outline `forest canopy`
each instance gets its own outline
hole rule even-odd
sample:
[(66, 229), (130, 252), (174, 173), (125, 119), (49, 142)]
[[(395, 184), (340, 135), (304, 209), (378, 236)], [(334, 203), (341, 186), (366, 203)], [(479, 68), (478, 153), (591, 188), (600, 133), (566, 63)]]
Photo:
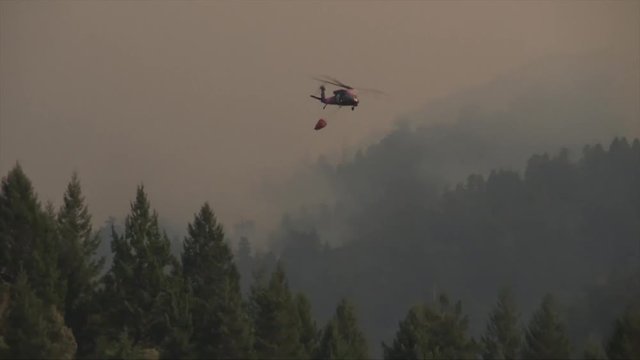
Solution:
[[(571, 356), (590, 358), (640, 358), (640, 326), (640, 141), (615, 138), (606, 148), (599, 144), (584, 146), (581, 158), (573, 162), (567, 150), (530, 156), (524, 172), (496, 169), (487, 176), (471, 174), (465, 182), (442, 192), (397, 174), (375, 188), (377, 195), (359, 210), (349, 213), (348, 222), (353, 229), (350, 240), (337, 246), (320, 237), (318, 217), (286, 216), (276, 236), (278, 246), (269, 252), (253, 253), (250, 238), (232, 242), (206, 200), (188, 224), (179, 252), (175, 251), (143, 184), (137, 187), (123, 226), (95, 230), (78, 174), (71, 174), (60, 208), (42, 202), (20, 163), (3, 176), (0, 191), (0, 357), (5, 358), (351, 358), (564, 358)], [(329, 170), (345, 174), (369, 159), (363, 157)], [(99, 253), (108, 242), (109, 254)]]

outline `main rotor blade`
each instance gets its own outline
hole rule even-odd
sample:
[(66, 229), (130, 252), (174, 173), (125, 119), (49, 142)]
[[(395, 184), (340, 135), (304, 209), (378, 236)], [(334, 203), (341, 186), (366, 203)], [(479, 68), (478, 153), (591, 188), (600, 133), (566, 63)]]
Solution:
[(334, 82), (347, 89), (354, 89), (353, 87), (346, 84), (332, 77), (325, 75), (324, 76), (325, 78), (333, 81)]
[(341, 82), (328, 76), (324, 76), (324, 79), (314, 77), (315, 80), (322, 82), (327, 83), (340, 87), (347, 89), (352, 89), (354, 88)]
[(380, 90), (369, 88), (365, 88), (353, 87), (346, 84), (336, 79), (326, 75), (323, 75), (322, 78), (318, 78), (314, 77), (315, 80), (351, 90), (356, 90), (359, 92), (364, 92), (377, 94), (382, 95), (388, 95), (388, 94)]
[(388, 95), (387, 93), (380, 90), (368, 88), (354, 88), (360, 93), (364, 92), (371, 93), (382, 95)]

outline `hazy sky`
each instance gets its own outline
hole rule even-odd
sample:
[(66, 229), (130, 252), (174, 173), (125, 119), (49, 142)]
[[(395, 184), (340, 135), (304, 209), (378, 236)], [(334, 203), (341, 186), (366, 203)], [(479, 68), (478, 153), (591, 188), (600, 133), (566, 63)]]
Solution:
[[(204, 201), (209, 201), (227, 227), (244, 218), (260, 218), (262, 212), (274, 210), (254, 200), (262, 182), (276, 182), (288, 176), (298, 164), (373, 141), (390, 129), (399, 117), (421, 109), (430, 101), (491, 80), (500, 75), (549, 56), (609, 51), (627, 59), (640, 57), (640, 1), (452, 1), (348, 1), (342, 2), (298, 1), (28, 1), (0, 1), (0, 173), (2, 177), (19, 160), (42, 199), (58, 204), (73, 170), (78, 171), (92, 214), (99, 225), (110, 215), (124, 217), (138, 185), (143, 182), (159, 215), (186, 224)], [(362, 96), (358, 110), (321, 110), (321, 105), (308, 97), (319, 85), (309, 77), (326, 73), (352, 85), (386, 90), (390, 97)], [(313, 130), (313, 124), (322, 116), (330, 125), (318, 133)]]

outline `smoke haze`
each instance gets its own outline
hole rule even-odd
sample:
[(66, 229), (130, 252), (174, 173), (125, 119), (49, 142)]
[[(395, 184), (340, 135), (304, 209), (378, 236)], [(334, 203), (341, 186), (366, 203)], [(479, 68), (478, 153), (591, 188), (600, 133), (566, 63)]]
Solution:
[[(159, 214), (175, 224), (185, 224), (203, 201), (210, 201), (222, 221), (229, 226), (250, 218), (263, 230), (271, 228), (285, 210), (307, 202), (325, 202), (335, 189), (318, 181), (298, 182), (289, 192), (275, 190), (298, 172), (310, 171), (316, 181), (315, 159), (322, 155), (333, 164), (352, 158), (357, 149), (398, 139), (397, 120), (403, 121), (417, 146), (427, 146), (445, 153), (435, 164), (430, 160), (416, 171), (437, 174), (443, 181), (458, 180), (468, 172), (518, 164), (533, 151), (552, 150), (561, 145), (578, 145), (618, 134), (638, 135), (638, 103), (639, 6), (637, 2), (458, 2), (350, 3), (302, 2), (32, 2), (2, 1), (0, 11), (0, 172), (5, 173), (19, 160), (42, 198), (58, 204), (72, 171), (78, 171), (95, 221), (101, 223), (109, 216), (124, 217), (137, 183), (144, 183)], [(392, 95), (385, 97), (362, 97), (362, 105), (355, 112), (324, 110), (307, 96), (318, 88), (309, 76), (327, 73), (356, 86), (381, 88)], [(330, 125), (318, 133), (311, 129), (318, 117), (325, 117)], [(449, 139), (450, 131), (459, 135), (456, 141)]]

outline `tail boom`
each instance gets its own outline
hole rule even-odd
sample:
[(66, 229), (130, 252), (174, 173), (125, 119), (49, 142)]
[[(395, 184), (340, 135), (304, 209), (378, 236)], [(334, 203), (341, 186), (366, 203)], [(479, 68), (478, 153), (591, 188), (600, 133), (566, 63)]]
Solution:
[(321, 87), (320, 85), (320, 90), (321, 94), (320, 97), (313, 95), (311, 95), (309, 96), (320, 101), (323, 103), (327, 104), (326, 98), (325, 95), (325, 88), (323, 84)]

